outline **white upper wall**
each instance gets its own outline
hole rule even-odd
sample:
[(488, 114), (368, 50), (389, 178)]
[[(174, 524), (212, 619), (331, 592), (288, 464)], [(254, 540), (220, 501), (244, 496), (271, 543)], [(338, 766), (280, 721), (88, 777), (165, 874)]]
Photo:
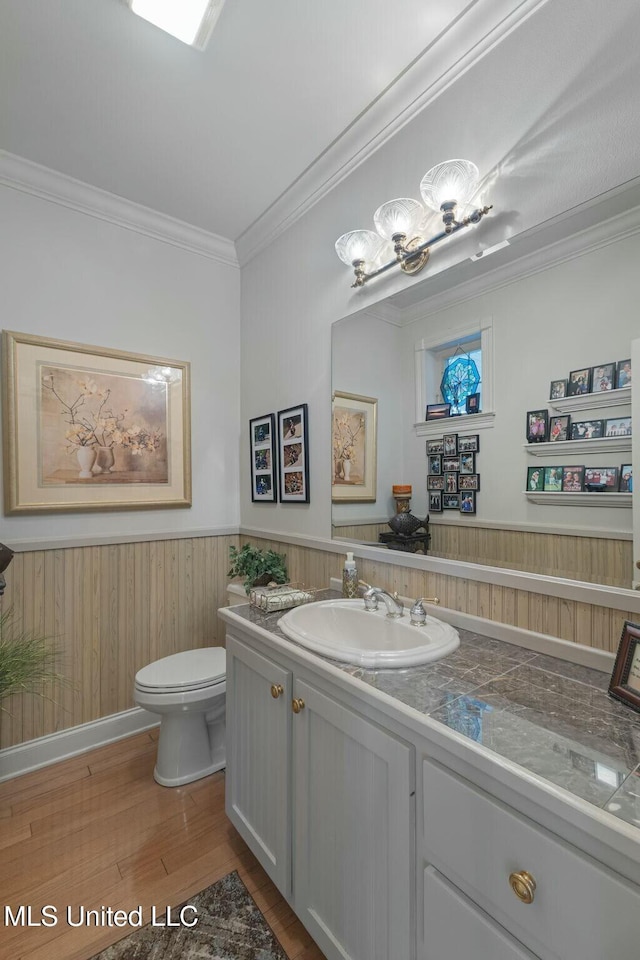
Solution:
[[(337, 259), (332, 245), (345, 230), (370, 226), (373, 211), (383, 201), (396, 196), (416, 196), (422, 174), (437, 161), (460, 156), (474, 160), (489, 182), (484, 197), (495, 205), (491, 217), (476, 230), (435, 247), (427, 270), (433, 278), (477, 250), (480, 242), (492, 243), (541, 226), (557, 215), (639, 175), (640, 113), (637, 109), (640, 69), (636, 45), (640, 24), (640, 10), (635, 0), (625, 0), (605, 10), (599, 0), (556, 0), (541, 7), (494, 51), (453, 84), (335, 189), (242, 270), (242, 364), (241, 511), (243, 526), (328, 537), (331, 529), (330, 463), (331, 323), (416, 283), (394, 271), (357, 292), (350, 289), (349, 271)], [(304, 402), (309, 404), (311, 504), (307, 505), (251, 504), (248, 468), (248, 418)], [(528, 332), (524, 322), (514, 313), (519, 348)], [(567, 292), (568, 302), (557, 304), (559, 316), (570, 306), (571, 291)]]
[(238, 494), (239, 368), (239, 269), (183, 247), (5, 186), (0, 186), (0, 259), (2, 263), (2, 326), (6, 329), (53, 338), (191, 362), (191, 380), (193, 504), (192, 508), (1, 517), (0, 540), (14, 546), (23, 541), (51, 541), (79, 537), (170, 534), (237, 525), (239, 518)]

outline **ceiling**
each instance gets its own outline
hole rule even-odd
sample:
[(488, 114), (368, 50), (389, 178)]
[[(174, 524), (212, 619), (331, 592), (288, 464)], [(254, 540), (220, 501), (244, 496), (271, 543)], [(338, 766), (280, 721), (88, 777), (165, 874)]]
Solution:
[(480, 55), (519, 16), (525, 16), (546, 0), (404, 0), (400, 6), (385, 0), (227, 0), (206, 51), (195, 51), (133, 14), (122, 0), (2, 0), (0, 7), (0, 149), (231, 240), (245, 237), (276, 207), (282, 220), (299, 201), (301, 187), (309, 195), (396, 123), (419, 92), (445, 77), (465, 54)]

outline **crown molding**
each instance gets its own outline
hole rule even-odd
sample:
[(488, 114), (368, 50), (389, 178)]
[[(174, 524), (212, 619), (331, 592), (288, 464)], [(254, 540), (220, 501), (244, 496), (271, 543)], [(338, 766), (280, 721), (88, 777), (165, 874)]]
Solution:
[(234, 242), (211, 233), (143, 206), (0, 149), (0, 184), (4, 186), (68, 208), (80, 213), (121, 227), (235, 268), (239, 268)]
[(241, 267), (246, 264), (280, 236), (431, 103), (549, 0), (522, 0), (514, 6), (513, 0), (474, 0), (465, 11), (390, 84), (382, 94), (357, 117), (297, 179), (235, 242)]

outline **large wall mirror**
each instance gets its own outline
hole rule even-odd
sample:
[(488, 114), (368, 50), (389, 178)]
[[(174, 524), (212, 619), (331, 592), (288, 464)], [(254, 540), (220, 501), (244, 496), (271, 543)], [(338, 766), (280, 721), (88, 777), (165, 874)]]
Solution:
[[(637, 233), (598, 244), (570, 241), (553, 247), (553, 256), (529, 258), (485, 272), (479, 284), (466, 277), (454, 296), (430, 292), (428, 279), (372, 309), (339, 320), (332, 327), (332, 391), (377, 401), (377, 443), (368, 445), (369, 472), (375, 456), (375, 497), (357, 496), (364, 465), (352, 464), (346, 478), (340, 464), (334, 461), (333, 538), (378, 544), (397, 508), (393, 486), (411, 486), (410, 512), (421, 521), (429, 515), (429, 555), (618, 587), (633, 587), (633, 535), (632, 478), (627, 475), (632, 462), (632, 438), (627, 431), (632, 414), (632, 385), (606, 389), (609, 366), (632, 357), (632, 343), (638, 335), (637, 305), (640, 300), (640, 237)], [(478, 451), (463, 467), (479, 479), (467, 481), (475, 491), (475, 512), (452, 508), (434, 511), (429, 501), (427, 444), (452, 433), (463, 439), (462, 449)], [(426, 405), (441, 402), (442, 359), (454, 352), (465, 355), (475, 350), (481, 353), (481, 413), (426, 422)], [(595, 373), (597, 391), (551, 400), (551, 383), (583, 369)], [(527, 413), (545, 411), (558, 439), (527, 442)], [(588, 492), (576, 489), (581, 479), (611, 480), (610, 467), (618, 471), (614, 489)], [(542, 476), (552, 488), (564, 467), (565, 490), (540, 489)], [(557, 430), (568, 427), (567, 440)]]

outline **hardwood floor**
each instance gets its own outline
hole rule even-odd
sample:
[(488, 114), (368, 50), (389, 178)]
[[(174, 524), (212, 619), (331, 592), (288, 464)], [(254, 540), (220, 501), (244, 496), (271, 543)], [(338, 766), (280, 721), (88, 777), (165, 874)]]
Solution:
[[(153, 781), (157, 731), (143, 733), (32, 773), (0, 784), (0, 960), (85, 960), (132, 931), (130, 927), (72, 927), (66, 921), (68, 906), (77, 920), (77, 907), (133, 910), (142, 905), (143, 917), (150, 918), (153, 905), (158, 917), (169, 906), (175, 906), (236, 869), (291, 960), (326, 960), (226, 817), (224, 810), (224, 773), (219, 773), (179, 788), (165, 789)], [(57, 908), (57, 926), (14, 926), (6, 921), (5, 906), (10, 906), (14, 915), (20, 905), (30, 905), (33, 925), (42, 919), (40, 910), (48, 904)]]

